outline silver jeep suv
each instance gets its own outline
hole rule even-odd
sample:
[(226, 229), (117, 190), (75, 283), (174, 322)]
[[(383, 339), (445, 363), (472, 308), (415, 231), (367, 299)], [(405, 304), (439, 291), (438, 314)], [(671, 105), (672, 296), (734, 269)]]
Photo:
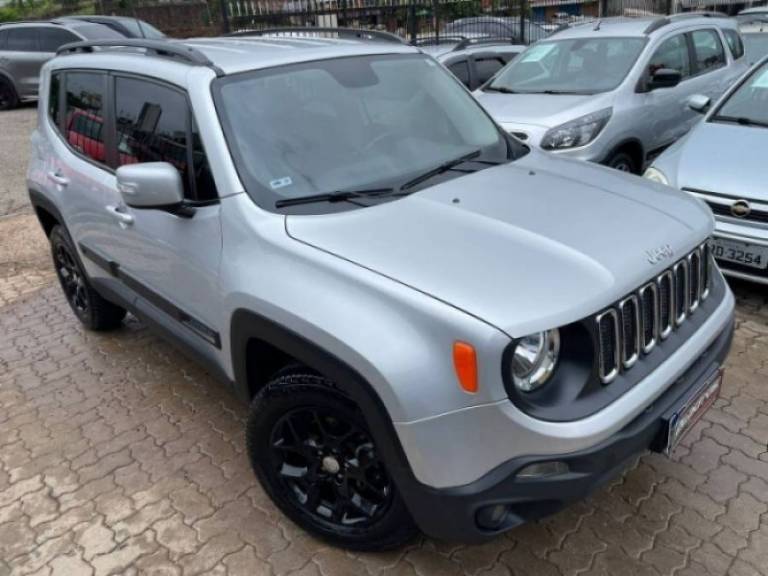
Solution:
[(28, 177), (30, 199), (48, 236), (61, 286), (76, 317), (96, 331), (118, 327), (127, 309), (169, 335), (248, 403), (247, 452), (264, 488), (284, 513), (312, 533), (353, 549), (379, 549), (401, 545), (419, 528), (437, 538), (479, 541), (555, 511), (594, 490), (643, 450), (670, 451), (716, 396), (733, 329), (734, 300), (706, 247), (713, 228), (713, 216), (699, 200), (664, 186), (597, 166), (558, 158), (525, 147), (498, 127), (457, 80), (432, 58), (383, 34), (364, 41), (339, 29), (332, 34), (270, 35), (177, 42), (137, 40), (71, 45), (46, 66)]
[(620, 170), (640, 173), (646, 162), (687, 132), (699, 118), (686, 105), (687, 98), (695, 94), (705, 94), (713, 99), (718, 98), (747, 68), (743, 45), (734, 19), (694, 14), (681, 14), (677, 16), (629, 19), (610, 18), (567, 28), (531, 46), (476, 93), (478, 100), (504, 128), (529, 144), (560, 155), (602, 163)]

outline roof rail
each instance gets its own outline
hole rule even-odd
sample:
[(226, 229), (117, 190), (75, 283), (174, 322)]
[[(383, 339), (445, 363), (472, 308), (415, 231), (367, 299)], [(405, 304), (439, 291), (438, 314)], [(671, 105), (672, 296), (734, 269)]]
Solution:
[(483, 37), (477, 38), (465, 37), (454, 47), (453, 51), (459, 51), (471, 46), (485, 44), (508, 44), (512, 45), (515, 44), (515, 38), (511, 36), (509, 37)]
[(115, 49), (130, 48), (146, 50), (147, 55), (165, 58), (174, 59), (194, 65), (209, 67), (219, 76), (223, 76), (224, 72), (218, 67), (206, 56), (196, 49), (179, 43), (162, 40), (134, 39), (121, 39), (86, 41), (70, 43), (59, 48), (56, 55), (63, 55), (81, 52), (93, 52), (94, 48), (103, 49)]
[(248, 30), (227, 34), (226, 37), (247, 37), (264, 36), (297, 37), (299, 38), (315, 36), (329, 38), (337, 37), (340, 38), (347, 38), (359, 40), (378, 40), (392, 43), (405, 44), (405, 41), (400, 37), (388, 32), (376, 30), (346, 28), (324, 27), (277, 27), (258, 30)]
[(725, 13), (714, 11), (693, 11), (689, 12), (682, 12), (678, 13), (668, 16), (669, 19), (674, 20), (699, 17), (712, 18), (728, 18), (729, 16)]
[(424, 46), (444, 44), (454, 44), (462, 41), (466, 39), (465, 36), (458, 34), (440, 34), (438, 37), (437, 35), (418, 38), (413, 42), (411, 44), (418, 47)]

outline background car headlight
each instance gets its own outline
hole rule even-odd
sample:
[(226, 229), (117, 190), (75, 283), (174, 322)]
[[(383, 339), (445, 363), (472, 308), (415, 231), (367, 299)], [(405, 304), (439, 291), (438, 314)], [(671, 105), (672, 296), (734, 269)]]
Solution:
[(665, 185), (669, 185), (669, 181), (663, 172), (653, 167), (649, 167), (645, 172), (643, 176), (648, 179)]
[(558, 329), (554, 329), (529, 335), (520, 339), (515, 348), (511, 362), (511, 368), (514, 386), (522, 392), (530, 392), (536, 390), (546, 383), (554, 371), (558, 358), (560, 346), (560, 337)]
[(541, 148), (549, 150), (565, 149), (583, 146), (594, 140), (606, 125), (612, 114), (612, 107), (580, 117), (552, 129), (546, 133), (541, 142)]

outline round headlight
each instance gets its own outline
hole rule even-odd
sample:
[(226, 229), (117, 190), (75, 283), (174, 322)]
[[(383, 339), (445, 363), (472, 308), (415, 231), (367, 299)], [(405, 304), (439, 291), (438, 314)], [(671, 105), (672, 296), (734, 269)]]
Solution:
[(665, 185), (669, 185), (669, 181), (663, 172), (653, 167), (649, 167), (645, 172), (643, 176), (648, 179)]
[(519, 340), (513, 354), (511, 370), (514, 384), (517, 389), (523, 392), (530, 392), (539, 388), (547, 382), (554, 370), (558, 359), (560, 344), (559, 330), (554, 329), (529, 335)]

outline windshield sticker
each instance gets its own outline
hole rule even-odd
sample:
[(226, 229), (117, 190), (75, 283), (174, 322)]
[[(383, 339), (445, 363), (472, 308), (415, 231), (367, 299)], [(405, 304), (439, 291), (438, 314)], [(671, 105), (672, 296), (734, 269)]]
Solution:
[(768, 88), (768, 69), (766, 69), (754, 80), (751, 86), (753, 88)]
[(547, 44), (542, 44), (536, 45), (530, 48), (524, 55), (521, 62), (537, 62), (541, 60), (551, 52), (555, 48), (555, 44), (551, 43)]
[(270, 187), (273, 189), (277, 189), (292, 185), (292, 179), (289, 177), (282, 177), (284, 178), (275, 179), (270, 181)]

